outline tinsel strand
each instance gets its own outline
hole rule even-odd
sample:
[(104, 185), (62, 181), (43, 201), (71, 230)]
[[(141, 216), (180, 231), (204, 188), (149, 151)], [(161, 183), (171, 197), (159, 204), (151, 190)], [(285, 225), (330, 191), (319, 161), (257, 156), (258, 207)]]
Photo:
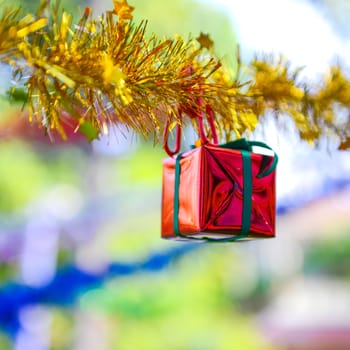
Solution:
[(96, 132), (86, 137), (96, 137), (112, 124), (122, 123), (144, 136), (151, 135), (157, 140), (164, 127), (166, 118), (171, 117), (170, 128), (176, 122), (183, 123), (181, 111), (191, 117), (200, 112), (199, 97), (215, 111), (215, 121), (219, 134), (228, 140), (254, 130), (267, 112), (273, 111), (280, 122), (291, 117), (301, 138), (312, 143), (325, 135), (339, 138), (339, 149), (350, 148), (349, 114), (350, 106), (350, 82), (341, 65), (331, 67), (329, 74), (317, 86), (311, 86), (300, 79), (300, 69), (292, 69), (288, 60), (269, 56), (255, 57), (244, 69), (245, 81), (240, 81), (242, 74), (237, 74), (235, 78), (231, 78), (212, 51), (213, 43), (208, 35), (201, 33), (199, 38), (186, 40), (180, 37), (160, 39), (154, 34), (145, 36), (146, 22), (134, 24), (132, 14), (133, 8), (127, 2), (114, 0), (114, 8), (95, 19), (90, 8), (86, 8), (80, 20), (74, 26), (71, 14), (61, 10), (57, 5), (48, 8), (47, 1), (43, 1), (35, 15), (22, 16), (19, 8), (4, 9), (0, 18), (0, 62), (11, 65), (14, 78), (24, 82), (31, 120), (36, 121), (48, 131), (57, 130), (65, 139), (65, 124), (74, 124), (78, 133), (87, 125)]

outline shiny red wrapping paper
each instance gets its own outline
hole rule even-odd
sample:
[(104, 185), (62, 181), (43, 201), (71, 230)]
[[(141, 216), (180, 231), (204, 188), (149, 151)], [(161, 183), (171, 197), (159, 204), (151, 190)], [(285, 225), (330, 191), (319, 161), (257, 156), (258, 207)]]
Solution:
[[(207, 144), (194, 149), (183, 154), (180, 161), (181, 169), (178, 191), (179, 198), (178, 205), (178, 225), (181, 236), (177, 235), (174, 230), (174, 203), (175, 157), (164, 159), (163, 164), (162, 213), (162, 223), (161, 232), (162, 238), (183, 240), (187, 237), (193, 237), (227, 238), (241, 235), (243, 208), (243, 195), (244, 185), (242, 168), (243, 166), (242, 153), (238, 150), (220, 147)], [(274, 157), (250, 152), (252, 177), (252, 191), (250, 221), (250, 230), (245, 239), (256, 238), (269, 238), (275, 236), (275, 213), (276, 209), (275, 192), (275, 170), (266, 176), (260, 178), (257, 176), (272, 164)]]

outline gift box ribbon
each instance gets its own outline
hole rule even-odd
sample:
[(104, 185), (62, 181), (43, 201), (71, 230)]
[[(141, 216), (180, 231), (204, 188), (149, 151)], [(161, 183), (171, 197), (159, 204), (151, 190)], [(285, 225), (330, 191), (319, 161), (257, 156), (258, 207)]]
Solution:
[[(256, 141), (249, 141), (245, 139), (240, 139), (220, 145), (217, 147), (232, 149), (240, 151), (242, 155), (243, 181), (243, 201), (242, 224), (241, 229), (239, 234), (233, 237), (219, 239), (208, 237), (196, 237), (184, 235), (180, 232), (179, 225), (179, 192), (181, 168), (180, 161), (183, 153), (179, 153), (176, 158), (175, 167), (174, 194), (174, 201), (173, 226), (174, 232), (177, 236), (188, 239), (212, 242), (232, 242), (247, 237), (250, 231), (252, 206), (252, 164), (250, 155), (253, 151), (253, 146), (256, 146), (268, 149), (273, 151), (269, 146), (262, 142)], [(277, 166), (278, 158), (277, 154), (274, 152), (274, 159), (270, 166), (265, 170), (257, 175), (257, 178), (262, 178), (272, 173)]]

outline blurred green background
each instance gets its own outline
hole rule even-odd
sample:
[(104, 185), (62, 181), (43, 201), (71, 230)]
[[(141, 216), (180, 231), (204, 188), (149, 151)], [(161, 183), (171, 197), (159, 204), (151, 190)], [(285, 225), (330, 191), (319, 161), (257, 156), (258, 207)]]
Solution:
[[(330, 300), (326, 309), (312, 320), (313, 296), (306, 295), (310, 283), (327, 295), (348, 293), (350, 253), (348, 192), (340, 192), (278, 218), (278, 238), (273, 241), (238, 244), (204, 245), (172, 263), (161, 272), (144, 272), (108, 280), (102, 287), (85, 291), (73, 307), (42, 306), (33, 322), (22, 316), (22, 333), (12, 340), (0, 328), (0, 349), (58, 349), (184, 350), (239, 350), (328, 349), (316, 332), (332, 330), (333, 344), (340, 329), (350, 333), (349, 319), (336, 318), (336, 322), (327, 323), (333, 308)], [(160, 208), (162, 159), (166, 156), (160, 145), (154, 146), (132, 135), (112, 137), (89, 144), (53, 143), (31, 138), (11, 126), (20, 116), (20, 107), (11, 105), (4, 96), (0, 103), (1, 140), (0, 145), (0, 286), (16, 281), (39, 287), (52, 277), (56, 270), (70, 262), (87, 271), (102, 271), (110, 261), (133, 262), (147, 258), (151, 254), (185, 244), (160, 240)], [(179, 35), (196, 37), (202, 32), (211, 34), (217, 53), (229, 67), (234, 68), (237, 41), (234, 24), (226, 13), (215, 3), (181, 0), (168, 2), (159, 0), (150, 1), (130, 0), (136, 21), (147, 18), (149, 30), (161, 36)], [(97, 14), (112, 7), (111, 1), (90, 1), (62, 1), (65, 9), (78, 14), (84, 6), (92, 6)], [(24, 11), (35, 11), (38, 1), (22, 1)], [(314, 336), (305, 340), (305, 332), (311, 328)], [(349, 307), (345, 296), (342, 306), (345, 310)], [(50, 242), (42, 248), (38, 245), (46, 240)], [(350, 344), (346, 337), (344, 349)], [(343, 349), (340, 344), (331, 349)]]

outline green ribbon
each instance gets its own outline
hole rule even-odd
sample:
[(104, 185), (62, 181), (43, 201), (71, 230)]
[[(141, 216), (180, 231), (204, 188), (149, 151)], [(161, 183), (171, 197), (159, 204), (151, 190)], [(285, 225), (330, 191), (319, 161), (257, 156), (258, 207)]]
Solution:
[(249, 152), (252, 152), (252, 146), (256, 146), (271, 150), (274, 154), (274, 158), (272, 163), (268, 169), (267, 169), (263, 172), (258, 174), (256, 178), (262, 178), (269, 175), (270, 174), (275, 170), (278, 162), (278, 157), (271, 147), (264, 143), (259, 141), (249, 141), (243, 138), (233, 141), (229, 142), (225, 144), (219, 145), (219, 147), (224, 148), (226, 148), (238, 150), (245, 150)]
[[(175, 165), (174, 194), (173, 228), (176, 236), (188, 239), (212, 242), (232, 242), (247, 237), (250, 231), (252, 206), (252, 184), (253, 180), (252, 175), (252, 164), (250, 154), (252, 151), (252, 146), (257, 146), (273, 150), (264, 143), (255, 141), (248, 141), (245, 139), (240, 139), (238, 140), (221, 145), (219, 147), (239, 150), (242, 155), (243, 179), (243, 201), (242, 224), (241, 230), (239, 234), (233, 237), (218, 239), (207, 237), (196, 237), (184, 235), (179, 231), (179, 192), (181, 168), (180, 162), (183, 153), (178, 154), (176, 158)], [(266, 176), (273, 172), (277, 166), (278, 158), (276, 153), (274, 153), (274, 159), (270, 167), (263, 172), (258, 174), (256, 178), (261, 178)]]
[(243, 202), (242, 223), (241, 232), (240, 236), (244, 237), (248, 235), (250, 231), (251, 222), (252, 200), (252, 166), (250, 154), (247, 150), (240, 150), (242, 154), (243, 174)]
[(173, 224), (174, 232), (177, 236), (184, 237), (180, 232), (179, 227), (179, 222), (178, 218), (179, 214), (179, 190), (180, 180), (181, 168), (180, 161), (183, 153), (179, 153), (176, 158), (175, 167), (174, 191), (174, 201), (173, 220)]

